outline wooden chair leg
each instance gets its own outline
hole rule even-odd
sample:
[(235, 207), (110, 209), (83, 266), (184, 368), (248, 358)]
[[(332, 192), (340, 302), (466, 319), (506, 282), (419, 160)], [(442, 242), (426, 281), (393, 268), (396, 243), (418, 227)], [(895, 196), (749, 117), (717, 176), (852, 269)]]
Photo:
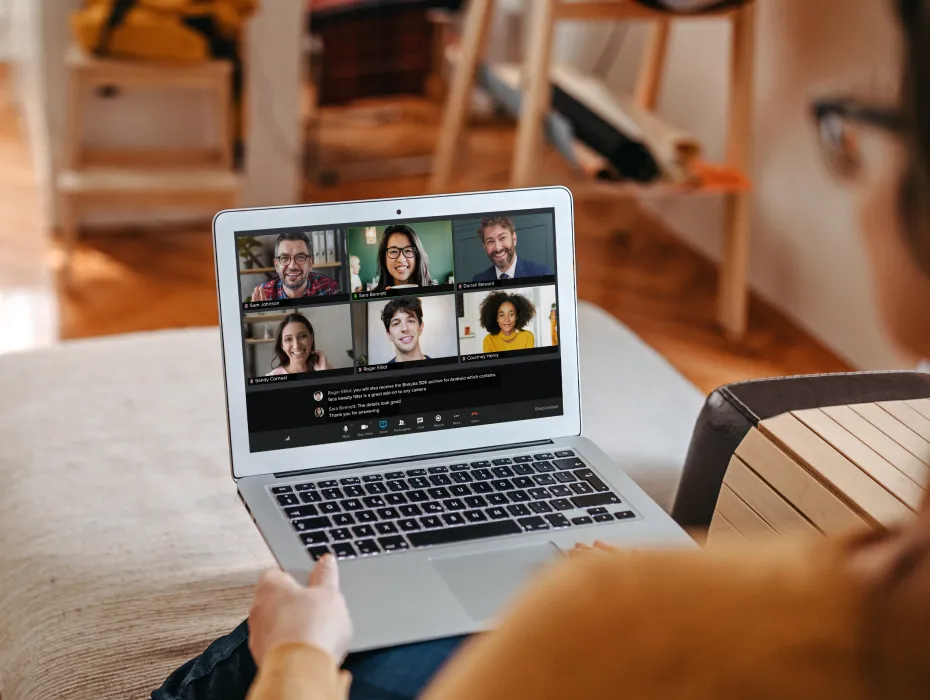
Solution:
[[(749, 258), (750, 218), (751, 197), (748, 192), (728, 196), (726, 206), (723, 259), (720, 271), (717, 318), (727, 336), (738, 340), (744, 335), (747, 326), (748, 306), (747, 270)], [(750, 160), (755, 43), (755, 12), (753, 3), (749, 3), (732, 16), (731, 90), (727, 153), (728, 164), (749, 173)]]
[(427, 78), (427, 94), (429, 98), (439, 104), (445, 100), (448, 92), (446, 82), (446, 50), (448, 43), (450, 31), (455, 22), (455, 14), (445, 10), (436, 9), (427, 11), (427, 18), (433, 31), (431, 56), (430, 60), (431, 64), (430, 74)]
[(653, 111), (655, 108), (666, 60), (668, 42), (670, 31), (670, 20), (659, 20), (654, 23), (640, 70), (635, 91), (635, 100), (638, 106), (646, 110)]
[(724, 223), (724, 251), (719, 275), (718, 304), (717, 313), (718, 321), (727, 337), (733, 340), (740, 340), (745, 333), (748, 323), (748, 287), (747, 280), (748, 272), (751, 198), (748, 193), (726, 195)]
[(458, 63), (455, 67), (450, 91), (445, 107), (437, 145), (430, 188), (434, 192), (445, 192), (449, 184), (456, 159), (457, 146), (460, 139), (469, 109), (471, 95), (475, 74), (482, 52), (491, 17), (495, 4), (495, 0), (470, 0), (467, 11), (462, 45)]
[(61, 279), (65, 287), (69, 286), (73, 278), (73, 264), (78, 232), (78, 225), (74, 203), (69, 195), (59, 196), (59, 210), (62, 250)]
[(219, 167), (230, 170), (233, 166), (234, 112), (232, 99), (231, 78), (228, 74), (224, 74), (218, 81), (213, 91), (214, 104), (213, 109), (213, 114), (218, 142)]
[(531, 24), (528, 40), (528, 52), (524, 63), (521, 108), (510, 184), (514, 187), (525, 187), (532, 184), (535, 174), (536, 157), (541, 149), (543, 120), (551, 103), (551, 87), (549, 77), (549, 69), (555, 5), (556, 0), (533, 0), (530, 20)]

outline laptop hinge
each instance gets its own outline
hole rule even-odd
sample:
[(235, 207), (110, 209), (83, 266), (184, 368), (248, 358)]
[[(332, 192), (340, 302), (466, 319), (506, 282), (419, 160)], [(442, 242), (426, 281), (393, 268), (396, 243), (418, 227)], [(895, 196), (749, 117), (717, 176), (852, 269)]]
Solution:
[(537, 446), (554, 444), (551, 439), (537, 441), (464, 450), (441, 452), (422, 455), (406, 458), (397, 458), (332, 466), (323, 468), (281, 473), (273, 473), (274, 478), (288, 478), (324, 472), (343, 471), (363, 467), (367, 468), (399, 463), (409, 463), (427, 460), (442, 459), (492, 451), (507, 450), (518, 450)]

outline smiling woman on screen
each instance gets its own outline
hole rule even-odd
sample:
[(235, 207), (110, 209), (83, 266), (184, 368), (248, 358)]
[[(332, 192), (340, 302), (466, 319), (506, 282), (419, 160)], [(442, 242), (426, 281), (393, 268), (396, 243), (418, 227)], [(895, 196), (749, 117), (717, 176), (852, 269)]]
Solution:
[(387, 227), (382, 235), (377, 254), (379, 271), (377, 287), (372, 291), (379, 292), (399, 287), (426, 286), (434, 284), (429, 272), (429, 259), (419, 237), (413, 229), (406, 225), (393, 225)]
[(266, 376), (300, 373), (332, 369), (324, 353), (315, 349), (315, 336), (313, 327), (308, 319), (301, 314), (295, 313), (287, 316), (278, 327), (273, 350), (272, 369)]
[(486, 297), (479, 307), (479, 315), (481, 326), (490, 333), (483, 340), (483, 353), (498, 352), (535, 348), (535, 339), (533, 333), (523, 328), (536, 316), (536, 310), (533, 304), (522, 295), (503, 292), (493, 292)]

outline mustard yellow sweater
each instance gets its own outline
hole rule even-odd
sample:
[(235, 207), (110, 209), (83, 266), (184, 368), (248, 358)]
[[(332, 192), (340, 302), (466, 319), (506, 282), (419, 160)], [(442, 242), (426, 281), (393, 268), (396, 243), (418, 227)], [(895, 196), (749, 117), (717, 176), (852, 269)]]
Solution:
[(483, 350), (485, 353), (494, 352), (508, 352), (506, 351), (529, 349), (535, 347), (535, 338), (531, 331), (523, 330), (519, 330), (509, 341), (505, 340), (501, 333), (493, 334), (485, 336), (483, 343)]
[[(579, 698), (635, 698), (639, 700), (839, 700), (916, 698), (930, 695), (930, 571), (923, 571), (922, 584), (906, 600), (898, 593), (873, 599), (873, 592), (847, 572), (844, 545), (822, 543), (744, 547), (714, 552), (593, 553), (559, 563), (532, 586), (494, 631), (471, 639), (424, 693), (425, 700), (565, 700)], [(350, 680), (324, 651), (301, 645), (288, 645), (271, 650), (254, 684), (248, 700), (345, 700)]]

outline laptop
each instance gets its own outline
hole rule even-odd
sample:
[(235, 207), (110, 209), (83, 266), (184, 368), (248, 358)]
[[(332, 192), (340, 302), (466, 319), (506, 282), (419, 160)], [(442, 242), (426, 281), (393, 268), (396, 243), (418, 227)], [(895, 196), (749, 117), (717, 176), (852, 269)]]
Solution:
[(226, 211), (215, 216), (214, 234), (232, 472), (241, 499), (280, 566), (304, 582), (316, 559), (328, 552), (339, 558), (342, 584), (356, 627), (353, 652), (484, 630), (531, 575), (580, 543), (602, 540), (631, 547), (694, 546), (683, 530), (583, 433), (574, 260), (572, 196), (567, 189), (558, 187)]

